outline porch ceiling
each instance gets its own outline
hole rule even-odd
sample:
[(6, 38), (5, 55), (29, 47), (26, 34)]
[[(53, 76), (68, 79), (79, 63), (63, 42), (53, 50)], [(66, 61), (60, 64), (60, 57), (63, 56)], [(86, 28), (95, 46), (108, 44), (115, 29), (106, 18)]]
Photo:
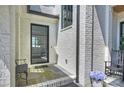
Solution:
[(123, 12), (124, 10), (124, 5), (117, 5), (113, 7), (113, 10), (118, 13)]

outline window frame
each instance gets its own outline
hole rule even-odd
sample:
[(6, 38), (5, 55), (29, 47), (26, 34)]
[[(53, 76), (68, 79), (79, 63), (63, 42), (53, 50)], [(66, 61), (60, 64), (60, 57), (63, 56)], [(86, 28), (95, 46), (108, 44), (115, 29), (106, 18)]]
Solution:
[[(30, 37), (30, 45), (31, 43), (30, 48), (30, 55), (31, 65), (35, 64), (33, 65), (37, 64), (40, 64), (49, 63), (49, 26), (48, 25), (44, 25), (32, 23), (30, 25), (30, 34), (31, 32)], [(32, 28), (33, 24), (35, 26), (42, 26), (47, 27), (47, 52), (48, 50), (47, 55), (47, 61), (46, 62), (42, 62), (32, 63)]]
[[(64, 29), (70, 27), (73, 23), (73, 5), (62, 5), (61, 8), (61, 29)], [(69, 12), (69, 7), (67, 8), (67, 6), (70, 6), (72, 7), (70, 11)], [(67, 21), (67, 20), (71, 20), (70, 22), (71, 22), (70, 24), (69, 21)], [(66, 6), (66, 9), (63, 8), (65, 8)], [(70, 12), (72, 13), (67, 13)], [(71, 19), (70, 18), (71, 15)], [(66, 21), (64, 20), (66, 19)]]

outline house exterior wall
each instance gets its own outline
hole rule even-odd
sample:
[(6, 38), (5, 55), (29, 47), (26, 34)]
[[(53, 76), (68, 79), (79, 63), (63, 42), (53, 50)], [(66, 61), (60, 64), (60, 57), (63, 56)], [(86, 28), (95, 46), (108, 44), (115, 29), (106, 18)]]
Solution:
[(92, 54), (91, 56), (92, 50), (92, 6), (86, 6), (86, 17), (85, 21), (86, 19), (85, 26), (85, 32), (86, 30), (85, 35), (85, 81), (84, 85), (87, 86), (89, 85), (87, 84), (90, 84), (89, 74), (91, 70), (91, 63), (92, 57), (91, 59)]
[(31, 26), (30, 28), (31, 23), (44, 25), (48, 25), (49, 27), (49, 63), (45, 63), (48, 64), (52, 64), (56, 63), (56, 53), (54, 47), (55, 46), (56, 46), (57, 25), (58, 19), (50, 18), (42, 16), (34, 15), (36, 14), (31, 14), (27, 13), (27, 9), (26, 6), (19, 6), (17, 12), (17, 17), (18, 23), (17, 21), (18, 25), (17, 23), (18, 28), (17, 26), (18, 34), (17, 32), (18, 38), (17, 36), (18, 40), (17, 38), (18, 41), (16, 43), (20, 46), (16, 46), (18, 47), (16, 51), (20, 51), (16, 54), (19, 56), (15, 58), (19, 58), (21, 59), (26, 58), (30, 68), (30, 66), (38, 65), (42, 65), (41, 64), (37, 64), (31, 65), (31, 50), (30, 52), (31, 48), (31, 28), (30, 30)]
[[(1, 81), (3, 81), (3, 85), (0, 82), (0, 86), (6, 86), (10, 86), (10, 65), (14, 68), (13, 64), (14, 63), (10, 64), (10, 51), (13, 53), (15, 52), (15, 58), (26, 58), (29, 65), (30, 66), (32, 66), (30, 61), (30, 40), (30, 24), (32, 23), (44, 25), (49, 25), (50, 38), (49, 41), (49, 52), (50, 62), (47, 64), (54, 64), (56, 63), (62, 67), (69, 72), (75, 75), (76, 77), (76, 24), (77, 6), (73, 5), (73, 24), (67, 28), (61, 29), (61, 19), (59, 21), (59, 25), (58, 24), (58, 19), (50, 18), (45, 17), (31, 14), (28, 14), (26, 10), (26, 6), (17, 6), (16, 9), (15, 17), (14, 16), (14, 12), (11, 11), (15, 10), (9, 7), (11, 6), (0, 6), (0, 35), (0, 43), (1, 49), (0, 51), (5, 51), (0, 53), (0, 69), (3, 69), (7, 76)], [(99, 6), (98, 8), (98, 6), (94, 8), (94, 26), (93, 28), (92, 13), (93, 13), (92, 8), (94, 7), (87, 5), (89, 6), (81, 5), (80, 8), (80, 35), (79, 48), (80, 46), (79, 53), (79, 83), (83, 86), (90, 86), (90, 81), (89, 74), (91, 70), (92, 54), (92, 35), (94, 35), (93, 43), (93, 70), (97, 70), (104, 71), (105, 50), (106, 34), (104, 27), (106, 28), (105, 24), (101, 23), (103, 19), (102, 19), (105, 12), (100, 11), (102, 7), (102, 9), (106, 9), (106, 6), (101, 7)], [(15, 37), (15, 42), (11, 42), (13, 44), (16, 43), (15, 46), (11, 45), (11, 48), (10, 46), (10, 41), (14, 40)], [(14, 54), (11, 57), (11, 62), (12, 62), (14, 58)], [(15, 23), (11, 19), (15, 19), (16, 25), (11, 25)], [(59, 11), (60, 11), (61, 11), (61, 7), (58, 7)], [(57, 47), (57, 52), (56, 54), (55, 47)], [(61, 18), (61, 12), (59, 12), (60, 16), (59, 17)], [(12, 47), (16, 47), (16, 50), (13, 49)], [(92, 30), (94, 30), (94, 34), (92, 34)], [(11, 70), (11, 74), (13, 71), (15, 70)], [(57, 26), (60, 26), (59, 27), (57, 30)], [(15, 34), (10, 34), (10, 33), (14, 33)], [(14, 75), (11, 76), (14, 77)], [(9, 38), (12, 37), (14, 38)], [(55, 60), (58, 59), (57, 61)]]
[[(79, 53), (79, 83), (83, 86), (88, 86), (90, 85), (90, 81), (89, 74), (91, 70), (92, 51), (92, 26), (94, 30), (94, 35), (93, 57), (93, 70), (97, 70), (104, 71), (104, 65), (105, 41), (104, 42), (105, 36), (105, 22), (104, 24), (100, 24), (99, 19), (97, 13), (99, 10), (99, 13), (101, 13), (99, 9), (104, 8), (102, 7), (97, 7), (97, 11), (95, 6), (94, 19), (94, 25), (92, 25), (92, 6), (88, 6), (82, 5), (80, 7), (80, 35), (79, 48), (80, 46)], [(76, 24), (76, 15), (73, 14), (73, 21), (73, 25), (68, 29), (61, 30), (61, 25), (59, 26), (58, 39), (57, 48), (58, 46), (58, 64), (68, 71), (73, 74), (76, 74), (76, 61), (75, 56), (76, 58), (76, 53), (75, 51), (76, 47), (72, 45), (76, 45)], [(74, 13), (76, 13), (76, 6), (74, 6)], [(99, 17), (101, 18), (103, 17), (102, 13)], [(61, 21), (58, 23), (61, 24)], [(101, 25), (103, 26), (101, 29)], [(67, 63), (66, 61), (67, 58)], [(60, 17), (61, 19), (61, 16)]]
[(8, 6), (0, 6), (0, 87), (6, 86), (10, 86), (10, 31), (11, 33), (10, 28), (10, 7)]
[(15, 76), (15, 50), (16, 46), (15, 42), (16, 38), (16, 22), (15, 24), (16, 20), (15, 16), (16, 18), (15, 14), (16, 16), (15, 11), (17, 6), (9, 6), (10, 8), (10, 25), (11, 29), (10, 27), (11, 32), (10, 37), (10, 77), (11, 75), (10, 80), (10, 86), (13, 87), (15, 86), (15, 79), (16, 81)]
[(54, 15), (60, 15), (58, 14), (59, 10), (58, 12), (59, 5), (50, 6), (46, 6), (42, 5), (39, 7), (41, 8), (41, 12)]
[[(79, 34), (80, 32), (79, 37), (80, 37), (79, 40), (79, 83), (83, 86), (85, 86), (85, 70), (86, 72), (85, 65), (85, 60), (86, 60), (85, 56), (86, 54), (85, 50), (86, 46), (85, 48), (86, 41), (85, 43), (86, 39), (85, 37), (86, 31), (86, 24), (85, 26), (86, 20), (86, 6), (82, 6), (84, 5), (80, 6), (80, 30)], [(90, 70), (90, 67), (89, 68)]]
[[(105, 31), (106, 27), (105, 29), (106, 19), (105, 21), (106, 17), (105, 14), (106, 16), (106, 6), (104, 5), (97, 5), (95, 6), (97, 13), (97, 17), (99, 18), (97, 18), (99, 21), (99, 25), (101, 28), (102, 33), (105, 38), (106, 33), (105, 35)], [(103, 38), (104, 40), (106, 39), (104, 38)], [(105, 43), (106, 43), (106, 42), (105, 41)]]
[[(109, 25), (109, 50), (113, 49), (112, 48), (112, 29), (113, 19), (112, 21), (113, 17), (113, 11), (110, 5), (109, 7), (109, 22), (110, 20)], [(109, 57), (109, 59), (110, 59), (110, 58)]]
[(118, 50), (118, 37), (119, 33), (118, 35), (117, 24), (118, 24), (117, 19), (117, 15), (114, 11), (113, 14), (113, 18), (112, 22), (113, 20), (112, 27), (112, 48), (116, 50), (117, 48)]
[[(100, 19), (104, 18), (105, 21), (105, 16), (104, 14), (106, 9), (106, 6), (96, 6), (94, 10), (94, 42), (93, 46), (94, 44), (93, 49), (93, 70), (97, 70), (105, 72), (104, 71), (105, 66), (104, 68), (105, 62), (104, 64), (105, 58), (105, 33), (106, 35), (105, 30), (105, 22), (104, 20), (102, 25), (102, 22), (100, 22)], [(99, 16), (98, 18), (98, 13), (99, 14), (102, 14), (100, 15)], [(100, 11), (102, 9), (104, 10), (100, 12), (99, 9)], [(98, 12), (99, 10), (99, 13)]]
[(63, 29), (61, 29), (61, 6), (59, 7), (60, 11), (59, 15), (60, 14), (59, 26), (58, 37), (57, 44), (58, 58), (58, 62), (57, 60), (58, 65), (59, 65), (69, 72), (75, 75), (76, 75), (76, 6), (73, 6), (73, 24), (70, 26)]
[[(94, 13), (93, 13), (92, 9), (93, 7), (88, 5), (86, 6), (80, 6), (80, 40), (79, 47), (80, 45), (79, 56), (79, 83), (83, 86), (90, 86), (91, 83), (90, 80), (89, 74), (92, 69), (91, 70), (92, 64), (92, 53), (93, 55), (93, 70), (97, 70), (104, 71), (104, 63), (105, 43), (104, 38), (105, 38), (102, 32), (101, 26), (99, 25), (101, 25), (99, 21), (99, 18), (103, 17), (101, 16), (100, 15), (98, 19), (98, 8), (100, 9), (100, 7), (98, 7), (96, 11), (96, 6), (94, 9)], [(93, 40), (93, 53), (92, 50), (92, 38)], [(101, 11), (100, 13), (105, 13)], [(93, 19), (93, 14), (94, 14), (94, 18)], [(91, 32), (94, 31), (93, 33)], [(94, 19), (94, 23), (93, 21)], [(104, 29), (103, 31), (105, 31)], [(92, 37), (93, 35), (93, 39)]]

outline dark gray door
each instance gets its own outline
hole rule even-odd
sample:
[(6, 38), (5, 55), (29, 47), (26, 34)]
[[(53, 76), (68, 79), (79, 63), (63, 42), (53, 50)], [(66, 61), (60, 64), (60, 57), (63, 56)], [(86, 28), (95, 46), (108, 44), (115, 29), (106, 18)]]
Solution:
[(124, 22), (121, 22), (120, 25), (120, 49), (123, 50), (124, 50)]
[(49, 60), (49, 27), (47, 26), (35, 24), (31, 24), (31, 63), (34, 64), (43, 63), (47, 63)]

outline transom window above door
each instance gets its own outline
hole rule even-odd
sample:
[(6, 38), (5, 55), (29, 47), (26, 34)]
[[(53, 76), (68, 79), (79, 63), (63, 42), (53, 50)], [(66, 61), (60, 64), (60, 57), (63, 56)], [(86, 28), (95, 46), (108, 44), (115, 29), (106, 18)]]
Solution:
[(61, 10), (61, 27), (62, 29), (71, 25), (72, 25), (73, 13), (73, 6), (71, 5), (62, 5)]

